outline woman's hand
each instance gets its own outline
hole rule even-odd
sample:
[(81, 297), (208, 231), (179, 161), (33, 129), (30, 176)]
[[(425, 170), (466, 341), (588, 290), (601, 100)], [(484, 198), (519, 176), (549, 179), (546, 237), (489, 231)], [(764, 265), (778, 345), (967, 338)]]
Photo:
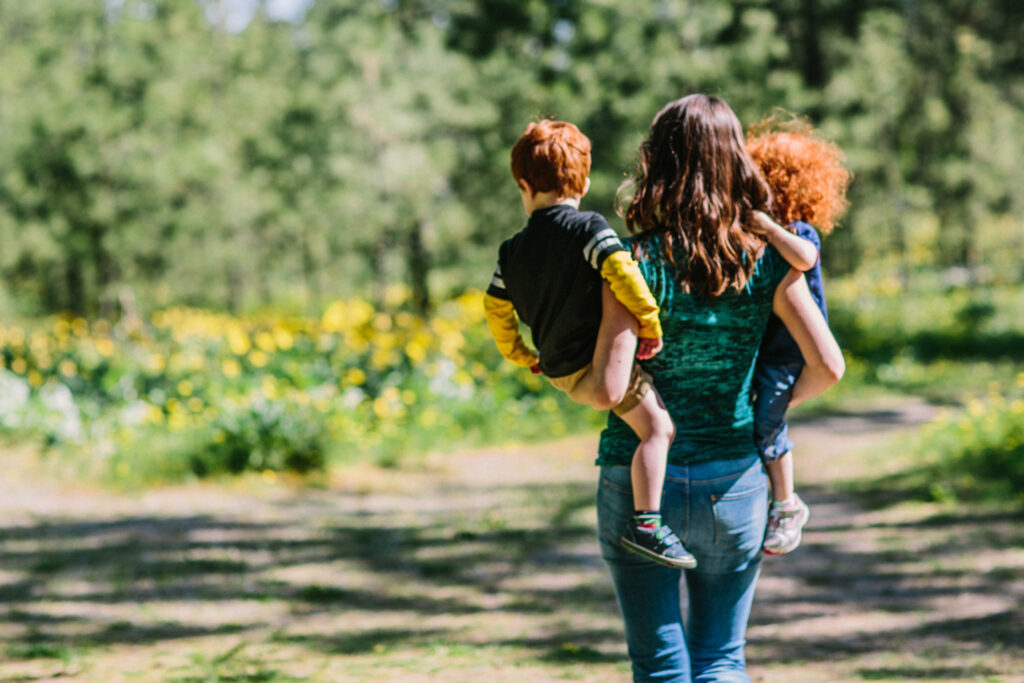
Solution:
[(646, 360), (651, 358), (663, 349), (663, 341), (661, 337), (655, 338), (646, 338), (640, 337), (637, 342), (636, 358), (640, 360)]
[(792, 269), (778, 286), (773, 299), (773, 311), (782, 321), (797, 343), (806, 363), (794, 387), (790, 405), (792, 406), (822, 393), (841, 379), (845, 371), (845, 363), (841, 350), (833, 336), (824, 317), (812, 298), (803, 274)]

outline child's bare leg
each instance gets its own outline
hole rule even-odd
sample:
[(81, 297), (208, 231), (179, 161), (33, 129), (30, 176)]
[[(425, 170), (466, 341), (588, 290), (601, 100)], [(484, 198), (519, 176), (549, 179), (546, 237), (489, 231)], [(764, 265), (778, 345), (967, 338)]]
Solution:
[(775, 460), (769, 461), (764, 465), (769, 478), (773, 500), (780, 503), (791, 500), (794, 494), (794, 478), (793, 455), (791, 451), (787, 452)]
[(621, 402), (628, 388), (636, 351), (638, 322), (628, 309), (615, 298), (607, 282), (602, 281), (602, 319), (594, 352), (592, 366), (569, 395), (574, 400), (600, 410), (610, 410)]
[(641, 440), (633, 456), (631, 467), (632, 483), (635, 511), (660, 511), (662, 490), (664, 483), (668, 451), (675, 434), (674, 425), (657, 392), (652, 388), (638, 405), (620, 417), (629, 425)]
[(794, 491), (793, 456), (792, 451), (788, 451), (777, 459), (769, 462), (765, 465), (770, 481), (773, 502), (769, 507), (768, 522), (763, 548), (768, 555), (781, 555), (792, 551), (801, 543), (802, 530), (809, 518), (809, 508)]
[(684, 569), (696, 567), (697, 560), (682, 544), (679, 539), (663, 521), (660, 509), (667, 464), (667, 454), (675, 433), (674, 425), (657, 392), (652, 387), (639, 404), (620, 416), (634, 431), (641, 440), (632, 458), (631, 473), (634, 502), (634, 514), (627, 524), (620, 543), (625, 549), (667, 566)]

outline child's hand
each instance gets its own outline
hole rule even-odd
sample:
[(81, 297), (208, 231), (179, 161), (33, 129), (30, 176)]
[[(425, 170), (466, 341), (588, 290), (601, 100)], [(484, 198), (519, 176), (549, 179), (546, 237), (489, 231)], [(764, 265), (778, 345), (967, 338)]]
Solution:
[(636, 358), (640, 360), (646, 360), (651, 358), (663, 349), (663, 340), (660, 338), (638, 338)]
[(531, 373), (535, 375), (543, 374), (539, 366), (539, 361), (535, 363), (530, 367), (530, 369)]
[(750, 218), (747, 225), (751, 232), (761, 235), (767, 236), (778, 230), (783, 230), (785, 229), (765, 213), (761, 211), (753, 211), (748, 214)]

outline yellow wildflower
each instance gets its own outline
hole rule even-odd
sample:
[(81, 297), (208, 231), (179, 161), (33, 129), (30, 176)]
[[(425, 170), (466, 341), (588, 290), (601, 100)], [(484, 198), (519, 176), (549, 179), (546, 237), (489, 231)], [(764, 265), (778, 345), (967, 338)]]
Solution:
[(178, 412), (174, 412), (169, 415), (167, 420), (168, 428), (173, 432), (180, 432), (187, 428), (188, 424), (188, 420), (185, 413), (180, 411)]
[(75, 363), (69, 359), (64, 359), (59, 365), (59, 372), (66, 377), (74, 377), (77, 373), (77, 369)]
[(282, 328), (275, 328), (274, 333), (274, 341), (280, 350), (287, 351), (294, 347), (294, 338), (290, 332)]
[(276, 344), (274, 336), (265, 331), (260, 331), (255, 337), (255, 343), (263, 352), (271, 353), (276, 350)]
[(967, 403), (967, 411), (970, 416), (974, 417), (978, 417), (985, 412), (985, 406), (981, 401), (971, 398)]
[(97, 351), (102, 357), (109, 357), (114, 354), (115, 348), (113, 341), (111, 339), (103, 337), (95, 339), (94, 344)]
[(191, 396), (194, 390), (193, 386), (191, 382), (187, 380), (183, 380), (178, 383), (177, 388), (179, 395), (186, 397)]
[(276, 379), (269, 375), (264, 375), (261, 381), (261, 392), (264, 397), (270, 400), (275, 399), (279, 393)]
[(25, 339), (25, 332), (19, 327), (15, 326), (9, 330), (8, 339), (11, 346), (23, 346)]
[(229, 326), (226, 332), (227, 340), (232, 353), (239, 356), (247, 354), (252, 346), (249, 338), (239, 325), (236, 324)]
[(147, 361), (147, 367), (150, 372), (155, 373), (162, 372), (166, 366), (166, 362), (163, 356), (154, 353), (150, 355)]
[(405, 354), (412, 362), (417, 364), (423, 361), (426, 356), (427, 350), (424, 344), (418, 339), (415, 338), (407, 343), (405, 347)]
[(359, 386), (365, 383), (366, 379), (366, 374), (361, 368), (352, 368), (347, 371), (343, 381), (348, 385)]
[(221, 370), (223, 375), (228, 378), (231, 379), (237, 378), (241, 373), (242, 368), (239, 362), (234, 358), (228, 358), (221, 362)]
[(267, 365), (269, 361), (269, 355), (257, 349), (250, 352), (248, 356), (248, 360), (254, 367), (261, 368)]

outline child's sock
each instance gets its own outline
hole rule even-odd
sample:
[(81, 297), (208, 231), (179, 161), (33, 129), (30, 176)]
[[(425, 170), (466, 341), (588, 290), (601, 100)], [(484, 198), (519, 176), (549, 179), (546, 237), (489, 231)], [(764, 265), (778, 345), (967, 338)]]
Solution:
[(771, 504), (775, 507), (784, 509), (789, 508), (795, 505), (795, 496), (791, 496), (784, 500), (780, 501), (773, 499)]
[(650, 530), (660, 527), (662, 523), (662, 518), (660, 510), (635, 510), (632, 519), (634, 526)]

